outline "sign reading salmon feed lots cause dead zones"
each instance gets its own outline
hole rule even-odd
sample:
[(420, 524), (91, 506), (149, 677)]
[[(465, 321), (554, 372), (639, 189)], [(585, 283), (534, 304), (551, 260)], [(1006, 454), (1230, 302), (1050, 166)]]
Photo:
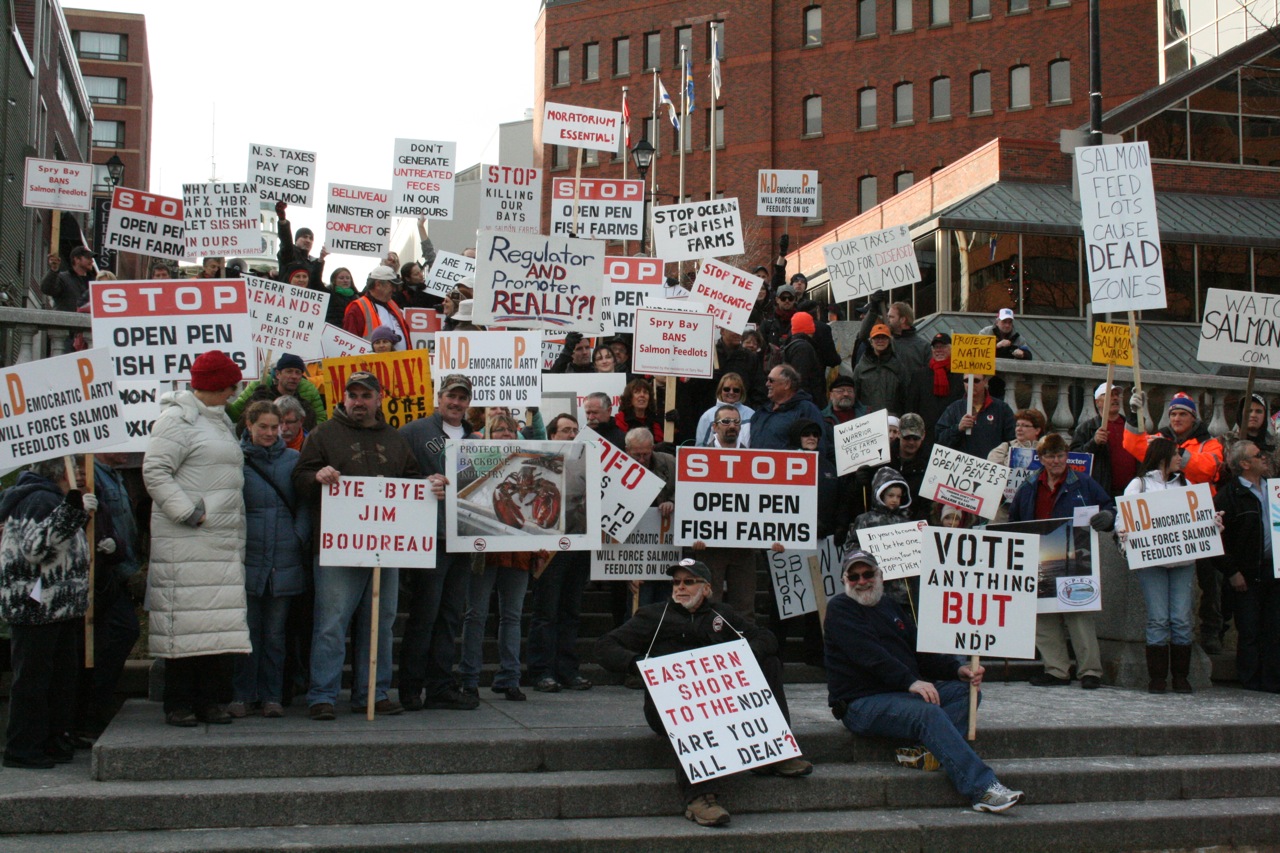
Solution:
[(391, 193), (387, 190), (329, 183), (326, 207), (326, 219), (324, 245), (330, 252), (378, 257), (384, 256), (388, 249), (391, 221)]
[(230, 256), (255, 255), (263, 252), (264, 242), (258, 216), (260, 200), (255, 186), (247, 183), (202, 183), (183, 185), (185, 247), (188, 258), (212, 255), (225, 257)]
[(1273, 368), (1280, 367), (1280, 296), (1209, 288), (1205, 300), (1204, 316), (1201, 324), (1197, 360), (1204, 362)]
[(565, 237), (486, 232), (480, 232), (477, 241), (477, 253), (474, 322), (478, 325), (593, 333), (598, 329), (604, 278), (604, 242)]
[(435, 332), (433, 374), (439, 377), (458, 372), (472, 381), (472, 402), (473, 406), (508, 406), (537, 407), (541, 405), (541, 332), (468, 331), (458, 332)]
[(815, 550), (817, 546), (817, 454), (811, 452), (680, 447), (677, 456), (677, 482), (675, 508), (675, 544), (685, 546), (701, 540), (709, 547), (744, 548), (768, 548), (777, 542), (788, 548)]
[(396, 138), (394, 145), (393, 177), (391, 191), (393, 213), (397, 216), (422, 216), (438, 220), (452, 220), (455, 190), (455, 159), (456, 143)]
[(249, 149), (247, 175), (247, 182), (256, 185), (261, 201), (270, 202), (282, 201), (292, 205), (311, 208), (314, 200), (316, 169), (316, 153), (307, 151), (251, 143)]
[(835, 297), (842, 301), (865, 297), (877, 292), (921, 281), (921, 275), (909, 229), (904, 225), (857, 236), (825, 246), (823, 252)]
[(817, 215), (818, 172), (802, 170), (758, 170), (757, 216), (770, 216), (812, 218)]
[(402, 568), (435, 568), (437, 552), (437, 502), (427, 481), (396, 478), (343, 476), (335, 483), (322, 487), (319, 566), (397, 567)]
[(1218, 556), (1224, 553), (1221, 537), (1214, 520), (1215, 512), (1210, 485), (1202, 483), (1190, 486), (1116, 497), (1120, 520), (1120, 528), (1126, 531), (1123, 546), (1130, 570)]
[(179, 199), (161, 196), (138, 190), (118, 187), (113, 190), (112, 201), (103, 248), (129, 252), (179, 261), (185, 257), (185, 236), (183, 202)]
[(685, 203), (652, 208), (655, 255), (671, 262), (741, 254), (744, 250), (740, 210), (736, 197)]

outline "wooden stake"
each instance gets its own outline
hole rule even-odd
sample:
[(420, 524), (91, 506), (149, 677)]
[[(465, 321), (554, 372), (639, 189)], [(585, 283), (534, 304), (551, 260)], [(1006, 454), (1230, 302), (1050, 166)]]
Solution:
[(366, 711), (366, 717), (368, 721), (373, 721), (375, 716), (378, 652), (381, 573), (380, 556), (374, 571), (372, 582), (372, 590), (369, 661), (368, 667)]
[(815, 554), (810, 556), (808, 560), (810, 579), (810, 588), (814, 592), (820, 626), (825, 626), (825, 614), (828, 602), (821, 572), (819, 557)]
[[(665, 412), (675, 411), (676, 407), (678, 379), (673, 376), (666, 376), (665, 381)], [(667, 418), (664, 425), (664, 440), (675, 446), (675, 422)]]
[(572, 230), (571, 236), (576, 238), (578, 235), (578, 220), (580, 201), (580, 186), (581, 170), (583, 162), (583, 149), (578, 147), (577, 151), (573, 194), (574, 198), (573, 207)]
[[(977, 718), (979, 699), (979, 688), (971, 683), (970, 687), (968, 725), (967, 739), (972, 742), (976, 740)], [(980, 665), (980, 656), (973, 654), (970, 658), (970, 665), (971, 673), (975, 672)]]
[[(91, 513), (86, 533), (89, 547), (88, 582), (89, 592), (87, 609), (84, 617), (85, 627), (85, 657), (84, 664), (87, 669), (92, 669), (95, 665), (94, 627), (95, 623), (95, 564), (96, 556), (95, 537), (96, 513)], [(94, 454), (85, 454), (85, 466), (86, 494), (94, 494)], [(115, 546), (121, 547), (118, 541)]]
[[(1130, 331), (1131, 345), (1133, 359), (1134, 391), (1142, 391), (1138, 335), (1135, 317), (1135, 312), (1131, 310), (1128, 314), (1128, 323)], [(1145, 404), (1137, 413), (1139, 429), (1142, 434), (1147, 433), (1146, 418), (1146, 409)]]
[(53, 210), (51, 221), (50, 254), (60, 254), (61, 210)]

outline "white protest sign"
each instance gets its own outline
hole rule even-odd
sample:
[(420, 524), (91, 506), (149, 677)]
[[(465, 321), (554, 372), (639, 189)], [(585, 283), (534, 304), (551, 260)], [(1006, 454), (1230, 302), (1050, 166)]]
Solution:
[(0, 470), (7, 471), (39, 461), (77, 453), (89, 453), (126, 441), (126, 429), (109, 354), (105, 347), (23, 363), (0, 371)]
[(117, 380), (116, 386), (121, 406), (121, 414), (125, 422), (126, 441), (111, 448), (111, 452), (126, 453), (145, 453), (149, 447), (150, 434), (155, 420), (161, 413), (160, 396), (172, 388), (171, 384), (148, 380)]
[[(645, 206), (645, 188), (643, 180), (602, 179), (586, 178), (576, 181), (572, 178), (554, 178), (552, 183), (551, 230), (552, 235), (567, 235), (574, 233), (581, 238), (607, 240), (640, 240)], [(578, 185), (576, 231), (574, 212), (574, 185)]]
[(271, 368), (278, 356), (288, 353), (307, 361), (317, 360), (323, 357), (322, 344), (324, 321), (330, 296), (327, 291), (301, 287), (255, 276), (244, 276), (250, 316), (252, 320), (252, 335), (256, 346), (260, 369)]
[(1107, 312), (1161, 309), (1167, 305), (1158, 222), (1149, 152), (1146, 141), (1097, 146), (1082, 146), (1075, 149), (1075, 171), (1079, 192), (1093, 314), (1100, 315)]
[(481, 168), (482, 182), (478, 230), (485, 231), (537, 234), (541, 232), (542, 171), (536, 168), (495, 165), (486, 165)]
[(1098, 611), (1102, 609), (1102, 575), (1097, 532), (1090, 528), (1088, 518), (1097, 513), (1098, 506), (1076, 507), (1071, 518), (1045, 519), (987, 525), (986, 531), (1032, 534), (1039, 536), (1039, 566), (1037, 576), (1037, 612), (1042, 613), (1064, 613)]
[(635, 310), (647, 305), (650, 300), (663, 297), (664, 273), (665, 262), (661, 259), (642, 257), (616, 257), (610, 256), (605, 258), (605, 273), (609, 280), (612, 294), (611, 305), (615, 330), (619, 333), (630, 333), (634, 331)]
[(507, 406), (536, 407), (541, 405), (541, 331), (475, 331), (445, 332), (435, 332), (435, 342), (432, 375), (436, 377), (458, 372), (470, 379), (473, 385), (471, 406)]
[(822, 540), (817, 550), (785, 550), (781, 552), (766, 551), (769, 572), (780, 619), (784, 619), (808, 613), (818, 612), (817, 596), (812, 588), (812, 577), (809, 560), (814, 556), (818, 557), (824, 597), (828, 600), (839, 592), (843, 592), (841, 578), (841, 548), (835, 544), (834, 537), (829, 536)]
[[(612, 403), (611, 413), (616, 415), (621, 404), (621, 396), (625, 388), (627, 377), (626, 373), (590, 374), (575, 374), (571, 373), (555, 374), (546, 373), (542, 378), (543, 396), (572, 397), (576, 410), (564, 414), (573, 414), (582, 425), (586, 422), (580, 414), (587, 396), (592, 393), (603, 393), (608, 395)], [(549, 413), (547, 420), (562, 412)]]
[(326, 323), (321, 331), (320, 343), (321, 347), (321, 359), (336, 358), (345, 356), (366, 354), (372, 352), (371, 344), (367, 339), (347, 331), (343, 328)]
[(474, 280), (476, 269), (476, 259), (445, 251), (439, 251), (425, 280), (424, 292), (444, 297), (454, 290), (462, 279), (470, 277)]
[(978, 655), (1020, 659), (1034, 659), (1039, 559), (1039, 537), (1033, 534), (1003, 533), (927, 526), (922, 532), (923, 557), (918, 609), (917, 651), (944, 654)]
[(715, 319), (716, 326), (740, 334), (744, 331), (763, 281), (755, 275), (712, 259), (707, 259), (702, 263), (689, 296), (688, 301), (705, 304)]
[(604, 246), (602, 242), (566, 237), (480, 232), (478, 236), (474, 320), (477, 325), (498, 325), (516, 328), (545, 329), (594, 333), (598, 327), (599, 300), (604, 288)]
[(834, 429), (835, 450), (838, 474), (842, 476), (865, 466), (887, 462), (891, 456), (888, 432), (888, 411), (881, 409), (864, 416), (836, 425)]
[(452, 220), (454, 211), (456, 143), (398, 138), (394, 141), (394, 159), (391, 192), (393, 213), (397, 216), (422, 216), (438, 220)]
[(758, 171), (757, 204), (757, 216), (770, 216), (814, 218), (817, 214), (818, 172), (810, 170), (783, 170), (763, 169)]
[(434, 568), (437, 560), (437, 502), (425, 480), (379, 477), (343, 476), (338, 482), (324, 487), (322, 492), (319, 564), (323, 566)]
[(174, 260), (185, 258), (184, 216), (182, 200), (117, 186), (113, 193), (103, 248)]
[(862, 529), (857, 532), (859, 545), (875, 557), (885, 580), (896, 580), (908, 577), (918, 576), (921, 572), (922, 550), (922, 531), (928, 526), (923, 520)]
[(1267, 517), (1270, 523), (1270, 533), (1272, 547), (1273, 573), (1275, 578), (1280, 579), (1280, 479), (1271, 479), (1266, 481), (1266, 492), (1268, 499), (1268, 508)]
[(434, 335), (443, 329), (443, 316), (434, 308), (406, 308), (402, 310), (410, 337), (408, 344), (408, 349), (423, 349), (434, 350)]
[(631, 362), (633, 371), (640, 374), (712, 379), (715, 332), (715, 320), (711, 314), (643, 308), (635, 311), (634, 343)]
[(935, 443), (921, 487), (920, 496), (989, 519), (995, 517), (1009, 477), (1009, 470), (1006, 466), (984, 460)]
[(794, 549), (817, 549), (817, 456), (814, 452), (680, 447), (677, 454), (677, 482), (675, 508), (675, 544), (688, 546), (700, 540), (710, 547), (747, 548), (770, 548), (775, 542)]
[(1261, 293), (1245, 292), (1212, 288), (1207, 291), (1196, 359), (1203, 362), (1238, 365), (1249, 367), (1280, 367), (1280, 297)]
[(606, 538), (599, 548), (592, 551), (590, 580), (618, 580), (663, 581), (667, 579), (666, 569), (682, 559), (681, 549), (673, 545), (670, 518), (663, 519), (658, 508), (652, 507), (644, 511), (625, 540), (618, 543)]
[[(694, 783), (799, 756), (801, 751), (747, 641), (739, 639), (639, 661), (636, 665), (667, 732), (687, 780)], [(726, 637), (738, 636), (728, 627), (723, 632)]]
[(1130, 570), (1224, 555), (1224, 551), (1220, 534), (1214, 522), (1215, 511), (1210, 486), (1204, 482), (1188, 486), (1116, 497), (1116, 503), (1121, 522), (1119, 527), (1127, 533), (1122, 545)]
[(255, 185), (247, 183), (218, 183), (183, 184), (185, 247), (187, 258), (212, 255), (225, 257), (264, 254), (264, 240), (259, 220), (259, 196)]
[(30, 208), (88, 211), (92, 209), (92, 164), (40, 159), (29, 157), (25, 161), (25, 176), (23, 198), (23, 206)]
[(862, 235), (823, 246), (823, 252), (835, 299), (842, 301), (862, 298), (877, 292), (921, 281), (921, 275), (909, 228), (903, 225)]
[(659, 476), (629, 455), (585, 426), (579, 431), (578, 440), (593, 444), (600, 456), (601, 470), (601, 528), (606, 540), (624, 541), (666, 484)]
[(742, 254), (745, 250), (738, 198), (725, 198), (654, 207), (652, 213), (655, 255), (669, 262)]
[(283, 201), (290, 205), (309, 207), (313, 206), (316, 174), (316, 153), (295, 149), (251, 143), (249, 147), (247, 174), (247, 183), (255, 185), (262, 200), (268, 202)]
[(221, 349), (242, 371), (246, 379), (256, 378), (258, 368), (244, 280), (189, 279), (185, 280), (95, 281), (90, 284), (93, 339), (110, 347), (116, 375), (123, 379), (189, 380), (191, 364), (198, 355), (210, 349)]
[(383, 257), (388, 251), (391, 221), (391, 195), (388, 190), (329, 183), (327, 196), (324, 244), (330, 252), (378, 257)]
[(540, 144), (565, 146), (610, 152), (617, 152), (620, 146), (622, 119), (621, 112), (547, 102), (544, 110)]

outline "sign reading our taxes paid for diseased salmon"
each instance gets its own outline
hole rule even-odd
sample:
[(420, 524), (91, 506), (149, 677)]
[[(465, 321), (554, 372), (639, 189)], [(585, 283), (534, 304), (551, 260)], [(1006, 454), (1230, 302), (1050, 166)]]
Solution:
[(477, 241), (477, 253), (474, 322), (478, 325), (593, 333), (598, 331), (604, 280), (605, 243), (598, 241), (561, 237), (480, 231)]

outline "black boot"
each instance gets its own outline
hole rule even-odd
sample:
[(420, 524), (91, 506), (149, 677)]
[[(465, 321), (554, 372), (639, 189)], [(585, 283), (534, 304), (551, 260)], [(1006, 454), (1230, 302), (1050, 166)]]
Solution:
[(1190, 694), (1195, 691), (1188, 680), (1193, 646), (1189, 644), (1185, 645), (1174, 644), (1169, 647), (1170, 653), (1169, 657), (1172, 676), (1172, 688), (1175, 693)]
[(1147, 645), (1146, 650), (1146, 659), (1149, 679), (1148, 692), (1154, 694), (1164, 694), (1167, 689), (1167, 676), (1169, 668), (1170, 648), (1166, 645)]

